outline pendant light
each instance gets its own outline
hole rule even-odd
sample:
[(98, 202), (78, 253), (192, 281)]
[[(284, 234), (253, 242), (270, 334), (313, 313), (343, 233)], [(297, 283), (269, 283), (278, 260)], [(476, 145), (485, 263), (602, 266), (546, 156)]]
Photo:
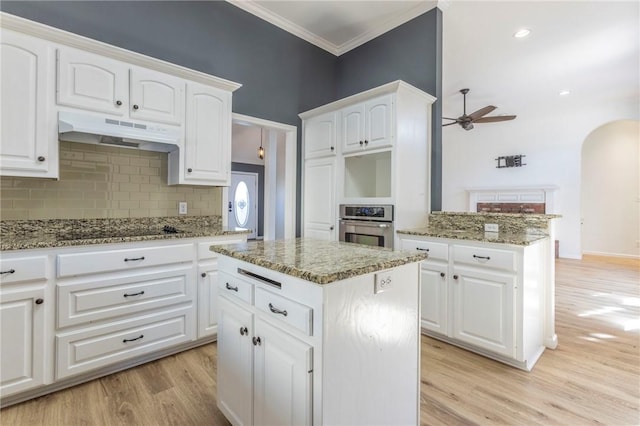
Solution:
[(259, 159), (264, 159), (265, 151), (263, 147), (263, 130), (261, 127), (261, 142), (260, 146), (258, 150), (258, 155)]

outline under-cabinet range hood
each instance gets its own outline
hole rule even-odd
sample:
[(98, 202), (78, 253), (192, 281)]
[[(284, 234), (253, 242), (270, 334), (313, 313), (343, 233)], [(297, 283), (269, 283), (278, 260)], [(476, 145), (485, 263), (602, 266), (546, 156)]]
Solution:
[(59, 114), (58, 128), (60, 140), (65, 141), (114, 146), (160, 152), (169, 152), (177, 150), (181, 142), (182, 129), (177, 126), (145, 123), (82, 113), (62, 111)]

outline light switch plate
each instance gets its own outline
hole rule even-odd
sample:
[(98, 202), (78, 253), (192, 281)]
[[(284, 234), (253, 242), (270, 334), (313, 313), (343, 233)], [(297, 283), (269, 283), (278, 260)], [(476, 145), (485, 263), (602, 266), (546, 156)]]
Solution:
[(381, 293), (390, 289), (394, 284), (394, 280), (392, 271), (382, 271), (375, 274), (375, 280), (374, 293), (376, 294)]
[(497, 224), (492, 224), (486, 223), (488, 224), (484, 224), (484, 228), (485, 232), (499, 232), (499, 225)]

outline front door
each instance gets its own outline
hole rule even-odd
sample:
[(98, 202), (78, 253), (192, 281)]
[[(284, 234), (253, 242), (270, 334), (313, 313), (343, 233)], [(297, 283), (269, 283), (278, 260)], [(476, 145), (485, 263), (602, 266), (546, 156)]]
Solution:
[(241, 228), (250, 229), (252, 232), (246, 237), (249, 239), (255, 239), (257, 235), (258, 189), (258, 173), (236, 172), (231, 172), (231, 184), (229, 192), (228, 221), (228, 225), (230, 229)]

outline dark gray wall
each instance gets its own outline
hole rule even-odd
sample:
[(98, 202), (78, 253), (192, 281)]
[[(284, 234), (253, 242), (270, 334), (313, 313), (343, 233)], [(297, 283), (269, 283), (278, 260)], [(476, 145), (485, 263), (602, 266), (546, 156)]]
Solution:
[[(241, 172), (258, 173), (258, 223), (257, 236), (264, 236), (264, 166), (262, 165), (251, 164), (232, 162), (231, 170)], [(228, 214), (228, 210), (223, 212), (223, 214)], [(230, 194), (230, 199), (234, 195)]]
[[(301, 175), (301, 126), (298, 113), (394, 80), (401, 79), (439, 98), (441, 87), (441, 11), (434, 9), (338, 58), (226, 2), (213, 1), (1, 1), (0, 10), (32, 20), (243, 84), (233, 95), (233, 111), (239, 113), (298, 126), (298, 183)], [(440, 173), (440, 132), (433, 136), (432, 208), (439, 209), (441, 196)], [(440, 100), (434, 109), (434, 123), (441, 123)], [(301, 187), (297, 185), (297, 214), (300, 218)], [(299, 220), (295, 231), (300, 234)]]
[(442, 111), (441, 104), (442, 76), (442, 12), (435, 8), (347, 53), (338, 58), (337, 77), (337, 98), (343, 98), (370, 89), (395, 80), (402, 80), (438, 98), (432, 110), (432, 177), (431, 200), (432, 210), (441, 210), (441, 133)]

